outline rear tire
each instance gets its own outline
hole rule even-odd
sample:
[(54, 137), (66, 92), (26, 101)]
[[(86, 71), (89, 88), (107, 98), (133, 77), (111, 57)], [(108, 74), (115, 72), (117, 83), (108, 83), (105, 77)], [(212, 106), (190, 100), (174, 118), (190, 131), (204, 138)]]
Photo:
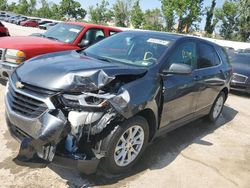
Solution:
[(219, 117), (223, 109), (226, 97), (225, 98), (225, 94), (222, 90), (222, 92), (219, 93), (221, 94), (219, 94), (214, 102), (209, 114), (208, 115), (208, 120), (211, 122), (215, 122)]
[(100, 165), (103, 170), (109, 173), (114, 174), (121, 173), (126, 171), (130, 169), (138, 160), (141, 156), (148, 142), (149, 134), (149, 127), (147, 122), (144, 118), (140, 116), (136, 116), (115, 127), (115, 128), (103, 141), (102, 149), (107, 152), (106, 157), (103, 158)]

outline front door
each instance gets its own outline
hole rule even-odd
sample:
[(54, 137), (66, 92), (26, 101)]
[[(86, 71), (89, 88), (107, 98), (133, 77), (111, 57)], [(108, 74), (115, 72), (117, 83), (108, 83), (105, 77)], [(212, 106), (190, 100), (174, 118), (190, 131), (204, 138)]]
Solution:
[[(195, 98), (198, 92), (196, 88), (196, 83), (193, 74), (187, 75), (183, 75), (171, 74), (163, 77), (163, 87), (164, 85), (163, 92), (164, 100), (162, 113), (161, 120), (161, 127), (164, 126), (169, 125), (175, 122), (183, 120), (187, 118), (191, 118), (195, 110), (196, 102)], [(169, 57), (167, 64), (169, 66), (174, 63), (183, 63), (189, 65), (193, 68), (196, 66), (197, 57), (196, 52), (196, 41), (185, 41), (177, 47), (173, 54)]]

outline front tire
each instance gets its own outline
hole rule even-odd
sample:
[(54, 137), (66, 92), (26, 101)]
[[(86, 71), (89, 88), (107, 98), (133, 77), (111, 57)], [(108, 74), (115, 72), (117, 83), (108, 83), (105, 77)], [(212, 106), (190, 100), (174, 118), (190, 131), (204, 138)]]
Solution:
[(115, 174), (124, 172), (130, 169), (138, 160), (141, 156), (148, 142), (149, 134), (149, 127), (147, 122), (144, 118), (140, 116), (135, 116), (137, 117), (132, 118), (117, 126), (103, 141), (103, 146), (107, 153), (106, 157), (102, 161), (101, 166), (103, 170), (110, 173)]
[(217, 96), (216, 100), (215, 100), (213, 105), (208, 116), (209, 121), (214, 122), (218, 119), (223, 109), (226, 97), (225, 98), (225, 94), (223, 91)]

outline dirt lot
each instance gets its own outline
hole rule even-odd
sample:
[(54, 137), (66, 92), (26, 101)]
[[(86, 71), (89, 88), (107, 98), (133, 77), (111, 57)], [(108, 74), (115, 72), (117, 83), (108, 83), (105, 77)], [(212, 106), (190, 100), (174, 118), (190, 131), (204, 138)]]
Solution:
[[(43, 169), (33, 169), (18, 166), (11, 160), (16, 156), (18, 149), (18, 143), (9, 135), (4, 118), (4, 104), (3, 99), (5, 87), (0, 86), (0, 138), (1, 142), (0, 153), (0, 187), (61, 187), (90, 187), (94, 186), (101, 187), (199, 187), (250, 187), (250, 96), (235, 93), (230, 95), (220, 118), (216, 124), (210, 124), (202, 119), (196, 121), (178, 129), (158, 139), (147, 148), (141, 161), (135, 167), (132, 171), (120, 176), (113, 176), (105, 175), (101, 172), (91, 176), (86, 176), (78, 174), (78, 172), (53, 165)], [(10, 26), (10, 32), (16, 35), (21, 35), (22, 29), (18, 30), (18, 26)]]

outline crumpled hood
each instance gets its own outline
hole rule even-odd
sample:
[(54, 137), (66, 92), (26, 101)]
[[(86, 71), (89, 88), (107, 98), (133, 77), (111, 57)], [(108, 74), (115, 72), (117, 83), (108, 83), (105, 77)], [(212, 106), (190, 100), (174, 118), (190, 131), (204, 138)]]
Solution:
[(20, 81), (29, 84), (43, 88), (61, 91), (61, 90), (72, 91), (93, 91), (98, 89), (114, 80), (116, 76), (121, 75), (138, 75), (146, 73), (146, 69), (127, 65), (111, 63), (98, 60), (85, 56), (80, 54), (75, 51), (67, 51), (61, 52), (48, 54), (34, 58), (20, 66), (16, 70), (17, 75)]

